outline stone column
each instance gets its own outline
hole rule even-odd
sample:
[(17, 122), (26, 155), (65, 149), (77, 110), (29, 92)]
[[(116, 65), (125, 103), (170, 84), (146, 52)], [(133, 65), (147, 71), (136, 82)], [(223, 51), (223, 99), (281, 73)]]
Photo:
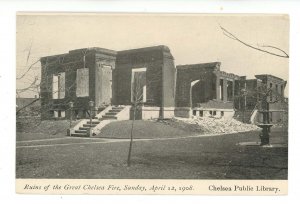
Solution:
[(232, 86), (232, 98), (233, 106), (235, 109), (236, 105), (235, 107), (236, 102), (235, 91), (235, 79), (233, 79), (232, 83), (233, 81)]
[(115, 67), (114, 67), (112, 71), (112, 98), (111, 105), (116, 105), (118, 103), (117, 100), (117, 84), (118, 82), (117, 83), (118, 78), (117, 80), (117, 75)]
[(216, 84), (215, 82), (216, 86), (216, 100), (221, 100), (220, 97), (220, 90), (221, 92), (220, 87), (220, 78), (219, 74), (216, 74)]
[(235, 99), (235, 81), (233, 78), (232, 85), (232, 100), (234, 103)]
[(227, 100), (227, 80), (225, 77), (223, 80), (223, 101), (226, 102)]

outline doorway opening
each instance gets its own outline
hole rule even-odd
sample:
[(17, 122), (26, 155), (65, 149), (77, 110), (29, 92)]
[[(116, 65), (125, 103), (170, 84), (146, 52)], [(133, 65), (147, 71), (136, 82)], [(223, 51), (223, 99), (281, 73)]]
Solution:
[(147, 95), (146, 76), (146, 68), (134, 68), (136, 69), (132, 69), (131, 80), (131, 102), (134, 103), (145, 103), (147, 100)]

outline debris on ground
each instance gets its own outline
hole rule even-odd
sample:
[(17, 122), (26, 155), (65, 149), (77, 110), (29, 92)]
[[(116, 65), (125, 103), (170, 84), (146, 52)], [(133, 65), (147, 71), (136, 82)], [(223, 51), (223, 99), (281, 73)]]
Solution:
[(172, 120), (186, 123), (187, 124), (198, 125), (202, 131), (206, 133), (206, 134), (213, 133), (233, 133), (247, 131), (256, 130), (260, 129), (254, 124), (249, 124), (243, 123), (232, 118), (228, 119), (224, 118), (206, 117), (197, 117), (193, 116), (192, 118), (183, 118), (177, 117), (172, 119)]

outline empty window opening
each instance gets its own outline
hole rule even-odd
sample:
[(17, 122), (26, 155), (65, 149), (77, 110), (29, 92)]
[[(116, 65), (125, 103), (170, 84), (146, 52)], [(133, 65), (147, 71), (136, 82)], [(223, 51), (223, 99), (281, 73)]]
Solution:
[(225, 116), (224, 115), (224, 111), (221, 111), (221, 117)]
[[(102, 94), (102, 101), (103, 99), (105, 103), (111, 103), (112, 97), (112, 66), (108, 65), (101, 65), (102, 73), (103, 71), (102, 78), (99, 80), (103, 81), (101, 82)], [(102, 87), (108, 87), (103, 89)]]
[(61, 111), (61, 117), (64, 118), (65, 118), (65, 111)]
[(79, 97), (85, 97), (89, 96), (89, 69), (87, 68), (83, 68), (81, 69), (77, 69), (76, 84), (76, 96)]
[(203, 117), (203, 111), (199, 111), (200, 118), (201, 117)]
[(58, 74), (54, 74), (52, 80), (52, 98), (55, 99), (63, 99), (65, 96), (65, 72), (62, 72)]
[(65, 118), (66, 114), (65, 116), (65, 111), (61, 110), (55, 110), (50, 112), (54, 115), (54, 118)]
[(269, 112), (269, 122), (273, 122), (273, 116), (272, 112)]
[(198, 111), (194, 110), (193, 111), (193, 115), (196, 116), (196, 112)]
[(234, 89), (233, 85), (233, 81), (227, 81), (227, 100), (229, 101), (233, 101), (233, 90), (234, 92), (233, 87)]
[(136, 69), (132, 69), (131, 82), (131, 102), (138, 103), (145, 102), (147, 101), (146, 94), (147, 96), (146, 78), (146, 68), (134, 68)]

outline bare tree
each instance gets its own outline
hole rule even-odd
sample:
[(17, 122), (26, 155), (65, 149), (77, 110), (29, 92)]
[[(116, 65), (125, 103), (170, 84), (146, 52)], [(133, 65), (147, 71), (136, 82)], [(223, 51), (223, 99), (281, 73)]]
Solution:
[[(269, 112), (269, 104), (281, 102), (281, 104), (287, 103), (283, 95), (278, 94), (276, 90), (275, 92), (264, 84), (262, 85), (256, 89), (252, 90), (246, 90), (242, 91), (241, 95), (236, 96), (236, 98), (241, 99), (239, 98), (244, 97), (244, 103), (245, 101), (244, 108), (244, 114), (245, 116), (246, 104), (246, 98), (252, 98), (256, 99), (257, 103), (256, 103), (254, 108), (257, 108), (258, 106), (265, 111)], [(219, 25), (224, 35), (230, 39), (236, 41), (241, 44), (251, 49), (261, 52), (266, 53), (273, 56), (284, 58), (289, 58), (289, 54), (285, 51), (282, 49), (275, 46), (269, 45), (260, 45), (254, 46), (249, 43), (242, 40), (236, 35), (231, 32), (227, 29), (220, 25)], [(276, 100), (268, 100), (270, 99), (272, 95), (276, 95)], [(269, 121), (269, 115), (266, 119), (264, 115), (264, 121), (267, 122)]]
[[(40, 100), (40, 87), (44, 87), (47, 91), (52, 93), (52, 95), (56, 94), (60, 92), (64, 92), (66, 93), (70, 91), (76, 84), (76, 79), (71, 82), (65, 79), (65, 86), (58, 86), (58, 89), (53, 91), (53, 86), (57, 86), (59, 82), (58, 80), (52, 81), (51, 85), (45, 81), (41, 81), (40, 76), (33, 76), (35, 77), (30, 76), (30, 72), (38, 63), (42, 63), (40, 58), (31, 64), (25, 67), (25, 72), (20, 75), (20, 76), (16, 78), (17, 81), (22, 80), (29, 78), (30, 83), (27, 87), (23, 88), (16, 89), (16, 93), (17, 97), (22, 93), (27, 92), (32, 92), (39, 97), (27, 103), (29, 104), (23, 104), (22, 107), (18, 107), (16, 111), (17, 119), (22, 119), (25, 115), (27, 119), (22, 122), (33, 124), (37, 126), (41, 124), (41, 120), (40, 116), (44, 113), (48, 111), (51, 104), (42, 104), (38, 107), (31, 108), (31, 106)], [(71, 66), (81, 61), (85, 67), (85, 60), (87, 55), (92, 54), (87, 52), (88, 48), (82, 52), (82, 56), (75, 60), (71, 61), (65, 62), (65, 57), (61, 56), (51, 57), (50, 61), (50, 58), (46, 57), (44, 67), (44, 69), (39, 68), (41, 70), (41, 76), (46, 76), (46, 70), (50, 68), (54, 65), (64, 66), (65, 68), (64, 72), (71, 72), (75, 70)], [(30, 59), (31, 55), (31, 49), (29, 49), (27, 57), (27, 63)], [(62, 102), (57, 105), (68, 106), (68, 102)], [(38, 112), (39, 117), (36, 116)]]
[[(253, 108), (252, 112), (256, 109), (261, 112), (269, 112), (269, 105), (272, 104), (276, 104), (280, 105), (281, 109), (287, 109), (288, 105), (287, 99), (285, 98), (283, 94), (278, 92), (278, 91), (273, 89), (273, 87), (268, 87), (267, 84), (262, 84), (257, 87), (253, 89), (251, 89), (243, 88), (240, 94), (236, 95), (235, 98), (236, 101), (239, 100), (239, 107), (241, 107), (240, 103), (240, 99), (242, 98), (244, 103), (243, 106), (243, 122), (246, 122), (244, 116), (245, 116), (245, 112), (247, 108), (249, 100), (255, 102), (255, 104), (252, 104), (251, 108)], [(270, 123), (269, 115), (265, 115), (263, 119), (265, 123)], [(282, 121), (283, 125), (287, 125), (286, 122), (288, 121), (284, 120)]]
[[(277, 47), (269, 45), (260, 45), (254, 46), (242, 40), (238, 37), (230, 32), (226, 29), (220, 25), (220, 27), (224, 35), (229, 38), (242, 44), (245, 46), (255, 50), (269, 54), (275, 56), (285, 58), (289, 58), (289, 55), (283, 50)], [(276, 51), (274, 50), (279, 51), (279, 53), (273, 52)], [(280, 53), (282, 54), (279, 54)]]
[(132, 101), (133, 113), (133, 117), (131, 126), (130, 137), (130, 142), (127, 161), (127, 166), (129, 167), (131, 164), (131, 156), (133, 140), (134, 125), (136, 118), (137, 110), (143, 105), (145, 93), (144, 91), (145, 91), (144, 87), (146, 86), (146, 77), (145, 73), (141, 72), (143, 73), (134, 74), (132, 80), (132, 91), (131, 89), (132, 94), (131, 97)]
[[(127, 161), (127, 166), (131, 166), (131, 160), (132, 150), (134, 135), (134, 126), (137, 114), (140, 113), (137, 111), (141, 111), (143, 105), (148, 106), (146, 105), (153, 106), (157, 105), (153, 99), (151, 99), (148, 93), (152, 92), (157, 86), (157, 85), (161, 84), (162, 78), (162, 74), (163, 70), (162, 69), (160, 70), (153, 71), (137, 72), (141, 74), (138, 74), (134, 75), (132, 79), (133, 80), (131, 84), (132, 85), (131, 94), (132, 92), (131, 98), (131, 102), (133, 111), (131, 127), (130, 134), (130, 142)], [(135, 63), (139, 63), (139, 65), (142, 61), (144, 63), (139, 66), (146, 68), (146, 70), (151, 67), (155, 67), (156, 66), (155, 61), (144, 61), (142, 58), (141, 60), (137, 59), (137, 62), (133, 62), (133, 64)], [(162, 108), (162, 103), (160, 106), (161, 110)]]

